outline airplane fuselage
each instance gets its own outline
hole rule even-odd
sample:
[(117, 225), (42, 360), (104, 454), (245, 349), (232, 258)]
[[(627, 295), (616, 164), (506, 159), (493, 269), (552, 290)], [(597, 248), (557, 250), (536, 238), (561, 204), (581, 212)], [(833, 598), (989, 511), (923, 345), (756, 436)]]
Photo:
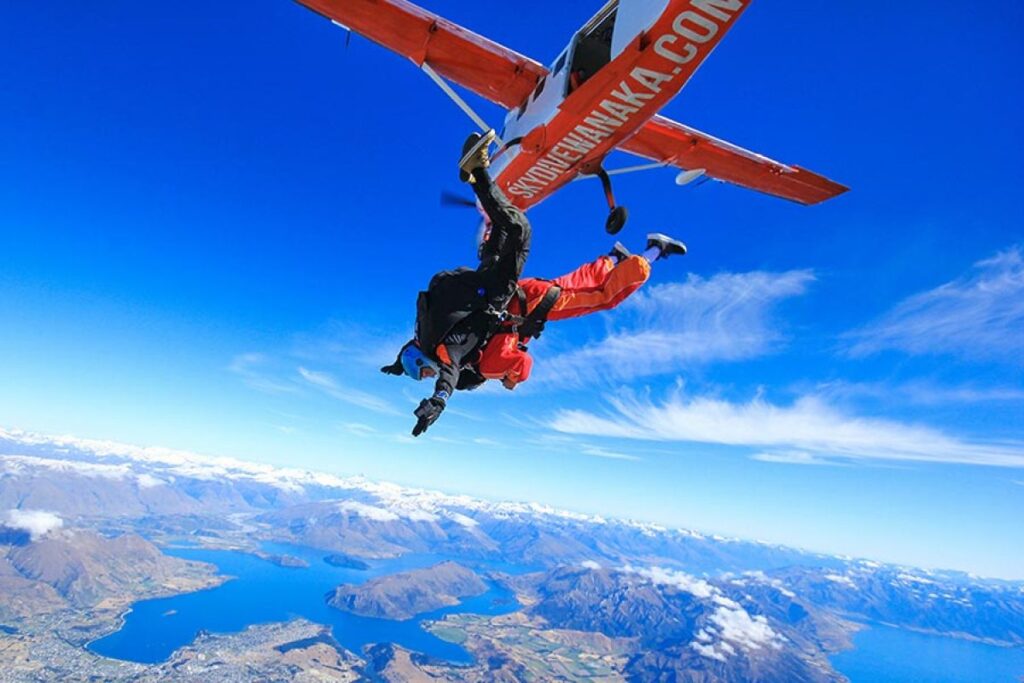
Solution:
[[(610, 54), (610, 60), (577, 85), (572, 71), (583, 31), (556, 61), (547, 77), (520, 108), (510, 112), (505, 124), (504, 139), (523, 138), (520, 144), (498, 159), (494, 168), (497, 182), (513, 203), (524, 209), (537, 204), (582, 173), (591, 173), (612, 150), (626, 141), (679, 92), (752, 0), (624, 0), (610, 3), (601, 12), (623, 9), (649, 13), (627, 42), (619, 35), (619, 54)], [(637, 24), (637, 17), (619, 17)], [(588, 27), (601, 18), (600, 13)]]

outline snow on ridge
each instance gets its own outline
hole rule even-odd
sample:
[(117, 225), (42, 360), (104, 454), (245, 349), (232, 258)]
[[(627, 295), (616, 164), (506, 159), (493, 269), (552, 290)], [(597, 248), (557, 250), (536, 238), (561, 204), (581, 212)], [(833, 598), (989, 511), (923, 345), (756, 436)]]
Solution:
[[(319, 486), (327, 488), (352, 489), (359, 488), (357, 479), (346, 479), (333, 475), (292, 468), (286, 468), (221, 456), (210, 456), (161, 447), (144, 447), (103, 440), (85, 439), (69, 436), (52, 436), (0, 428), (0, 439), (28, 446), (49, 446), (57, 450), (68, 451), (72, 449), (86, 453), (98, 459), (123, 459), (155, 469), (159, 473), (168, 473), (197, 479), (210, 480), (225, 478), (250, 480), (299, 494), (303, 493), (306, 486)], [(36, 465), (44, 461), (72, 463), (84, 470), (87, 466), (92, 466), (94, 472), (100, 472), (102, 467), (129, 468), (127, 462), (113, 465), (46, 458), (36, 458)]]
[(374, 521), (385, 522), (396, 521), (400, 519), (399, 515), (392, 511), (384, 508), (378, 507), (355, 501), (344, 500), (336, 503), (336, 507), (340, 512), (351, 513)]
[(856, 588), (856, 585), (849, 576), (832, 573), (824, 574), (825, 579), (832, 582), (843, 585), (848, 585), (849, 587)]
[[(743, 572), (740, 578), (732, 578), (729, 582), (740, 587), (745, 586), (750, 582), (767, 585), (773, 587), (783, 595), (791, 599), (796, 597), (796, 594), (787, 588), (785, 584), (781, 579), (769, 577), (761, 570), (753, 570)], [(729, 579), (731, 575), (726, 575), (722, 578)]]
[(474, 528), (479, 526), (479, 522), (469, 516), (453, 511), (448, 511), (446, 514), (448, 518), (457, 524), (466, 528)]
[(150, 474), (134, 472), (128, 464), (113, 465), (75, 461), (57, 460), (32, 456), (8, 455), (0, 455), (0, 463), (3, 463), (3, 471), (12, 474), (20, 474), (25, 472), (27, 468), (42, 468), (65, 473), (73, 473), (88, 477), (101, 478), (116, 480), (135, 480), (140, 488), (151, 488), (162, 485), (167, 485), (166, 481)]
[(928, 579), (905, 572), (900, 572), (896, 577), (897, 580), (910, 583), (927, 584), (936, 584), (936, 582), (930, 579)]
[[(294, 468), (285, 468), (220, 456), (207, 456), (191, 452), (159, 447), (144, 447), (104, 440), (84, 439), (71, 436), (53, 436), (0, 428), (0, 439), (31, 446), (48, 446), (58, 449), (74, 449), (88, 453), (98, 458), (122, 458), (156, 468), (160, 472), (207, 480), (226, 478), (254, 481), (299, 494), (312, 485), (332, 489), (360, 491), (377, 497), (385, 508), (397, 511), (402, 516), (418, 515), (424, 522), (429, 516), (442, 514), (467, 527), (468, 516), (451, 517), (450, 508), (459, 508), (473, 512), (483, 512), (499, 518), (513, 518), (517, 516), (544, 517), (598, 525), (617, 524), (632, 528), (648, 535), (675, 533), (703, 539), (699, 533), (687, 530), (669, 530), (659, 525), (624, 519), (608, 520), (601, 516), (574, 512), (535, 502), (490, 502), (464, 495), (455, 495), (429, 490), (403, 487), (392, 483), (374, 481), (359, 477), (346, 477)], [(129, 467), (123, 464), (111, 467)]]
[(440, 519), (439, 515), (433, 513), (425, 510), (409, 509), (411, 510), (402, 510), (399, 514), (411, 521), (432, 522), (436, 522)]
[[(467, 520), (475, 520), (454, 510), (483, 513), (499, 519), (526, 517), (594, 525), (623, 527), (650, 537), (683, 537), (699, 541), (713, 540), (719, 543), (749, 543), (775, 548), (791, 550), (784, 546), (761, 541), (704, 535), (699, 532), (622, 518), (609, 519), (603, 516), (575, 512), (535, 502), (487, 501), (462, 494), (449, 494), (432, 490), (403, 487), (392, 483), (375, 481), (359, 476), (344, 477), (322, 472), (282, 467), (221, 456), (211, 456), (162, 447), (138, 446), (104, 440), (86, 439), (70, 436), (53, 436), (0, 428), (0, 439), (31, 446), (48, 446), (58, 449), (75, 449), (99, 458), (121, 458), (153, 468), (149, 476), (180, 476), (206, 480), (229, 479), (251, 481), (271, 486), (300, 496), (313, 487), (345, 491), (356, 491), (376, 497), (380, 506), (408, 518), (420, 509), (422, 522), (431, 516), (446, 517), (468, 528)], [(141, 486), (154, 483), (149, 478)]]

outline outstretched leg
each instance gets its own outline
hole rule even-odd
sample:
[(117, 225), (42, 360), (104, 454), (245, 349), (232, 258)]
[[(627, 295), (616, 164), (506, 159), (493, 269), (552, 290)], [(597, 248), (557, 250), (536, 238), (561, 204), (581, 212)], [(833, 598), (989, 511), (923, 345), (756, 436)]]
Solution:
[(562, 286), (562, 291), (548, 316), (549, 320), (567, 319), (613, 308), (618, 305), (638, 289), (649, 279), (651, 266), (648, 260), (639, 256), (631, 256), (613, 266), (611, 257), (603, 256), (599, 259), (553, 281), (557, 285)]
[(564, 290), (579, 291), (591, 291), (602, 288), (605, 284), (611, 272), (617, 265), (610, 256), (601, 256), (594, 261), (583, 265), (571, 272), (556, 278), (553, 282)]
[(659, 233), (648, 234), (647, 249), (642, 256), (632, 256), (620, 243), (616, 243), (611, 253), (556, 279), (552, 282), (561, 287), (562, 292), (548, 316), (549, 320), (566, 319), (613, 308), (618, 305), (638, 289), (649, 279), (651, 264), (660, 258), (686, 253), (686, 245), (680, 241)]

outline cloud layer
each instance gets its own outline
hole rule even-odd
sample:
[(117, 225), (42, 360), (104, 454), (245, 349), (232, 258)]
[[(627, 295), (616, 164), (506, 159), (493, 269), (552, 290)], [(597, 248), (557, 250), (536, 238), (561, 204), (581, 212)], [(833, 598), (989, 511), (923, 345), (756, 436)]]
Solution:
[(709, 599), (716, 605), (708, 621), (695, 635), (695, 639), (689, 646), (704, 657), (724, 662), (728, 657), (736, 654), (737, 647), (749, 650), (758, 650), (765, 646), (777, 647), (783, 637), (771, 628), (766, 617), (760, 615), (752, 616), (737, 602), (725, 596), (719, 588), (702, 579), (696, 578), (681, 571), (656, 566), (640, 568), (627, 565), (622, 570), (640, 575), (658, 585), (672, 586), (703, 600)]
[(564, 410), (557, 413), (549, 426), (564, 433), (661, 441), (674, 441), (749, 447), (758, 449), (758, 460), (806, 464), (822, 464), (822, 458), (953, 463), (1024, 468), (1024, 443), (985, 443), (965, 441), (931, 428), (880, 419), (859, 417), (845, 414), (816, 397), (804, 397), (789, 405), (778, 405), (756, 398), (746, 403), (736, 403), (714, 398), (684, 396), (677, 392), (660, 404), (626, 394), (611, 401), (614, 411), (606, 416), (578, 410)]
[(640, 290), (615, 311), (614, 324), (605, 338), (576, 350), (546, 359), (538, 366), (537, 380), (580, 386), (601, 378), (625, 380), (646, 376), (676, 372), (687, 364), (742, 360), (769, 352), (784, 337), (772, 321), (772, 311), (780, 301), (803, 294), (815, 277), (809, 270), (800, 270), (781, 273), (756, 272), (719, 274), (709, 279), (691, 275), (686, 282), (660, 285)]
[(955, 354), (966, 358), (1007, 360), (1024, 365), (1024, 260), (1018, 246), (991, 258), (977, 263), (967, 275), (929, 291), (917, 294), (903, 301), (880, 319), (847, 335), (852, 356), (863, 356), (891, 348), (913, 354)]
[(34, 541), (63, 526), (63, 521), (56, 513), (40, 510), (12, 509), (7, 512), (5, 519), (6, 525), (13, 528), (23, 530), (29, 533), (32, 540)]

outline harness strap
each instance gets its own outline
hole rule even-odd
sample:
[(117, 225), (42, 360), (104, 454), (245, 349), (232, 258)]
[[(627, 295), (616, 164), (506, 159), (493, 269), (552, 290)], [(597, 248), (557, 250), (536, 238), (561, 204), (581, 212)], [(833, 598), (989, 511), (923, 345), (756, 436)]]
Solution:
[[(535, 308), (526, 315), (524, 321), (519, 328), (520, 341), (525, 341), (530, 338), (540, 338), (549, 314), (561, 293), (561, 286), (551, 285)], [(520, 300), (521, 310), (525, 312), (526, 308), (522, 301), (525, 297), (524, 292)]]
[(524, 319), (527, 315), (528, 300), (525, 291), (521, 286), (517, 286), (515, 294), (518, 301), (520, 314)]

